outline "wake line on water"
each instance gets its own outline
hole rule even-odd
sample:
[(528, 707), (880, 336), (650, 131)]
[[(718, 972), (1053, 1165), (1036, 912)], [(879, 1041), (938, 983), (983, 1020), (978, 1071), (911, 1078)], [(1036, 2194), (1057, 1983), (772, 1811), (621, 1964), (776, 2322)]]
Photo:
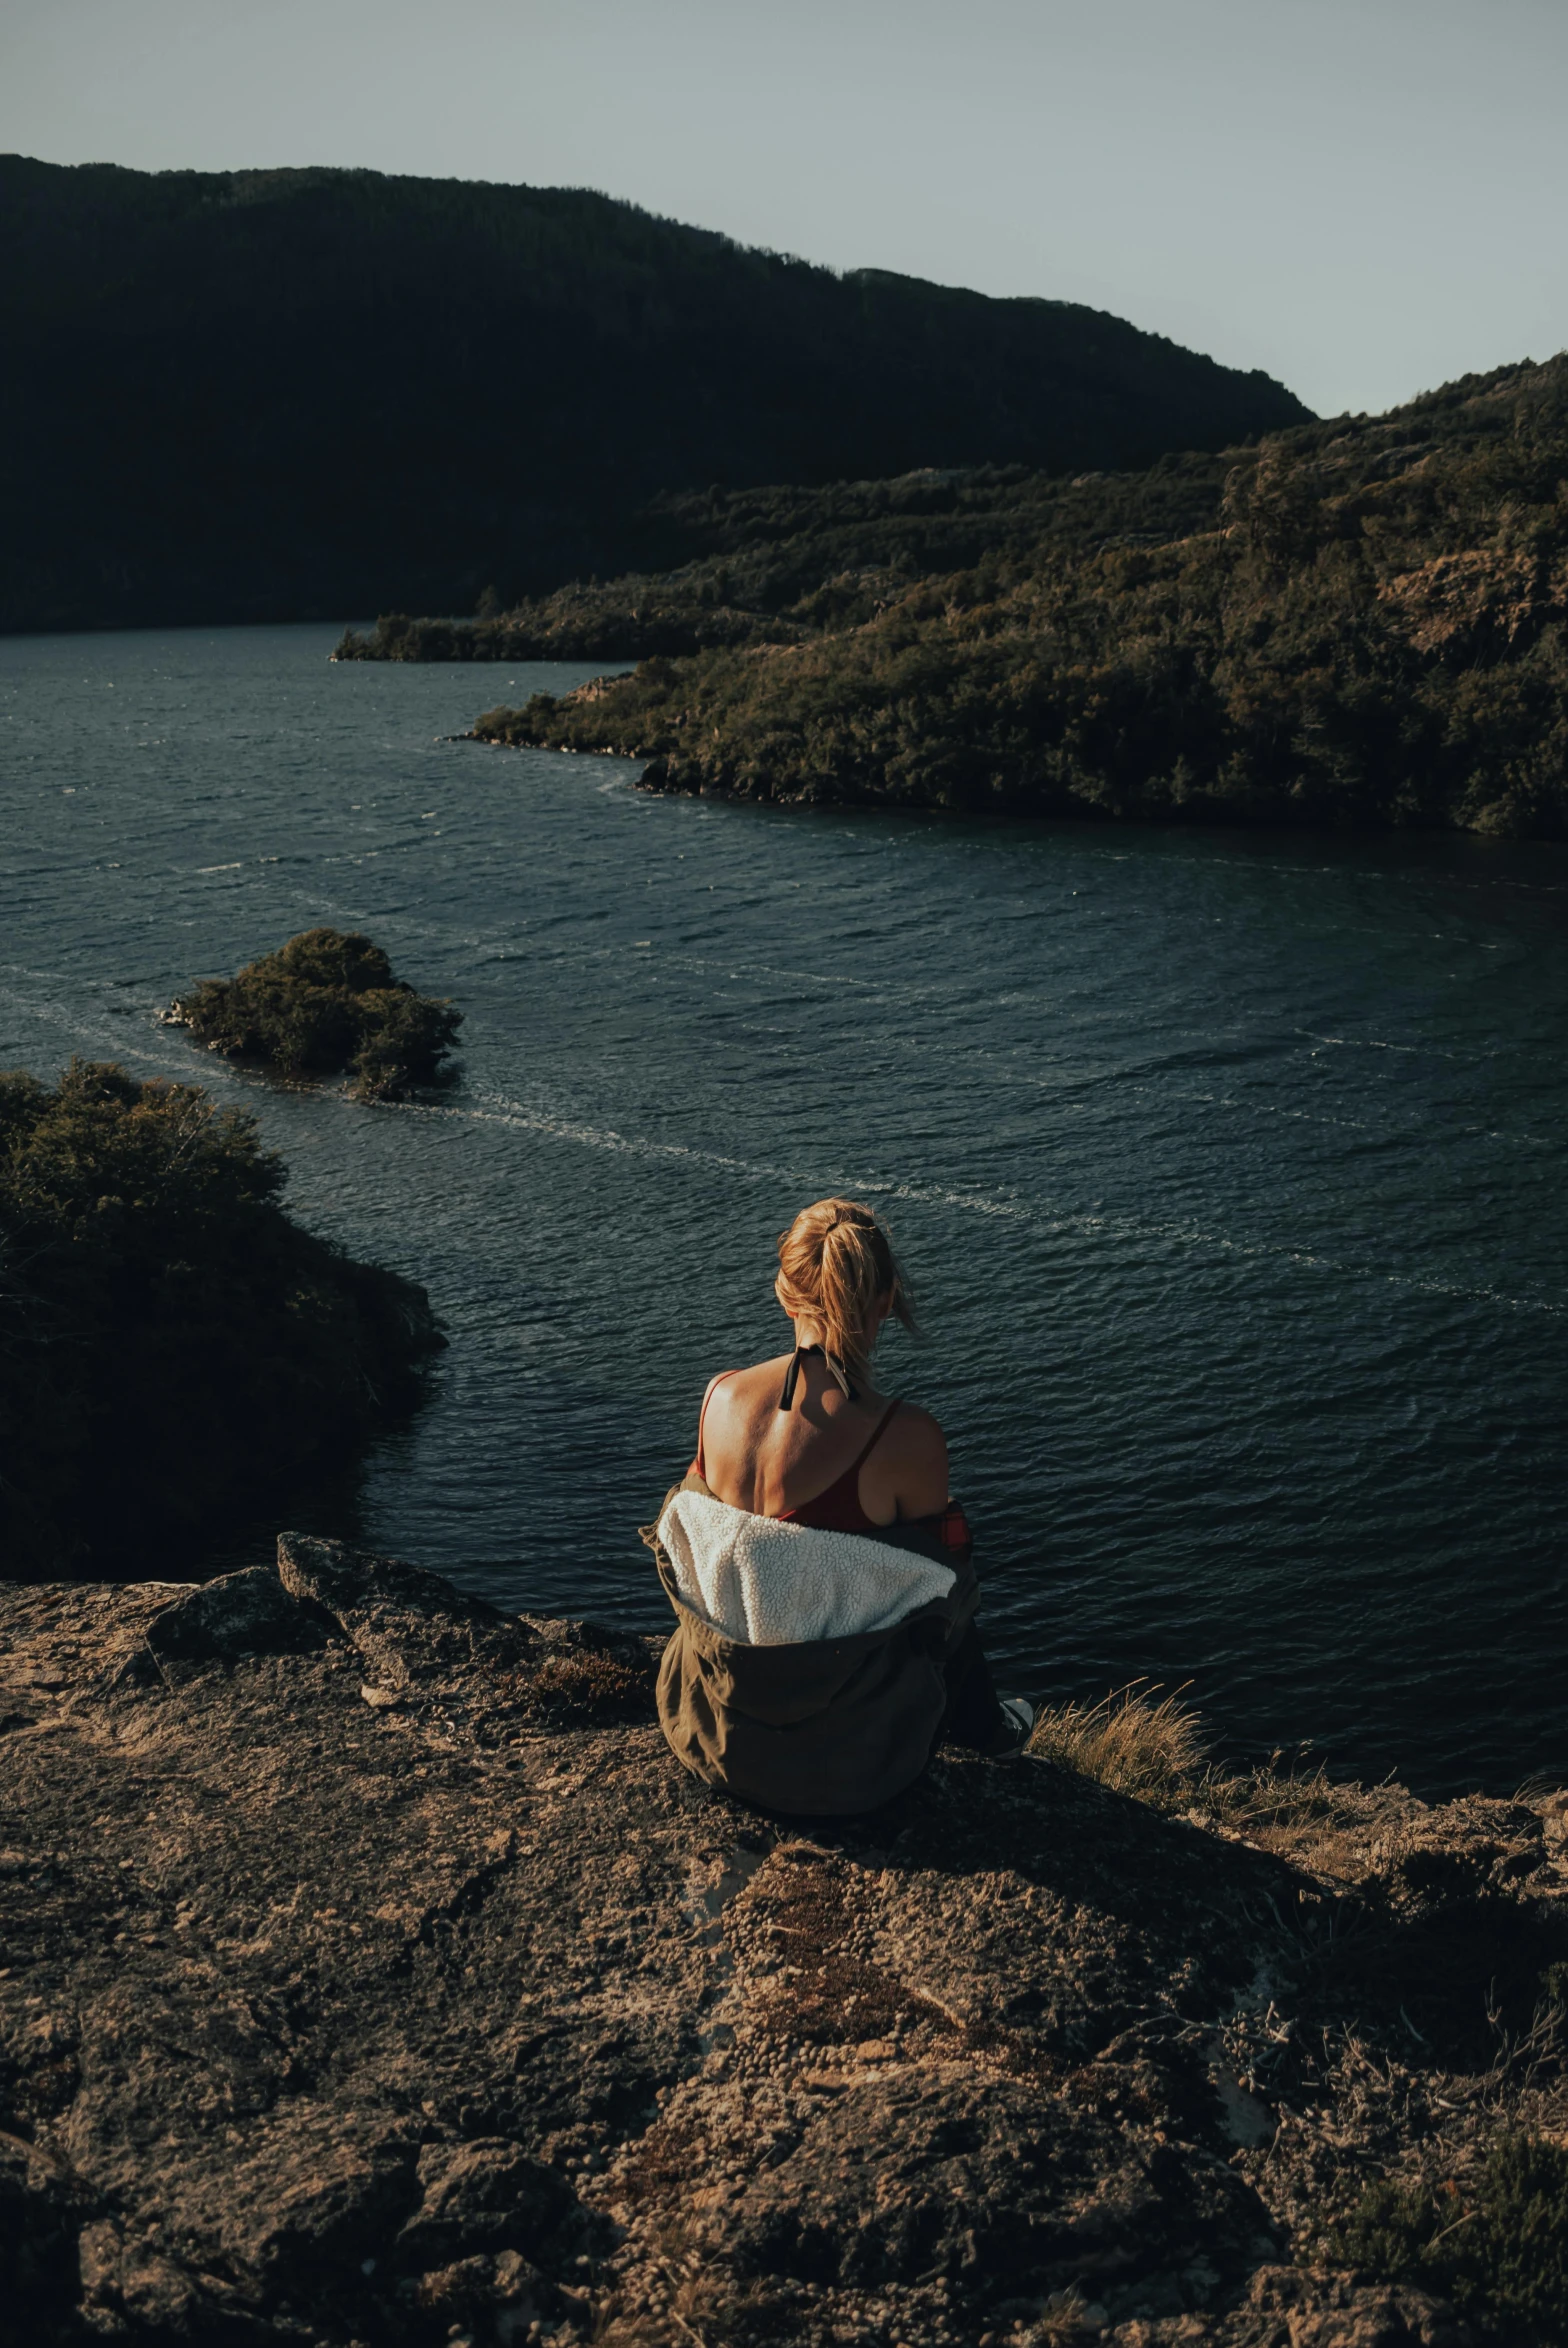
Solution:
[(820, 1184), (869, 1197), (937, 1205), (1029, 1225), (1048, 1236), (1067, 1233), (1137, 1242), (1161, 1241), (1245, 1258), (1273, 1260), (1417, 1291), (1555, 1316), (1568, 1315), (1568, 1305), (1376, 1269), (1302, 1250), (1235, 1240), (1190, 1224), (1156, 1223), (1133, 1217), (1054, 1213), (990, 1194), (871, 1175), (780, 1166), (562, 1119), (494, 1094), (479, 1096), (492, 1105), (482, 1108), (416, 1103), (390, 1104), (395, 1111), (502, 1125), (625, 1156), (703, 1166), (755, 1180), (786, 1181), (808, 1189)]
[[(1106, 1237), (1132, 1243), (1164, 1242), (1247, 1259), (1279, 1261), (1415, 1291), (1558, 1317), (1568, 1314), (1568, 1305), (1405, 1274), (1379, 1272), (1370, 1267), (1301, 1250), (1242, 1241), (1189, 1224), (1157, 1223), (1134, 1217), (1052, 1213), (991, 1194), (887, 1177), (781, 1166), (558, 1118), (496, 1094), (479, 1094), (486, 1107), (411, 1102), (379, 1104), (379, 1113), (494, 1124), (624, 1156), (705, 1167), (750, 1179), (859, 1192), (869, 1197), (939, 1206), (1025, 1224), (1047, 1235)], [(99, 1039), (112, 1047), (115, 1058), (131, 1057), (192, 1081), (188, 1059), (140, 1048), (99, 1025), (90, 1026), (61, 1003), (44, 1004), (0, 988), (0, 999), (86, 1039)], [(205, 1076), (221, 1076), (241, 1092), (252, 1089), (221, 1060)], [(323, 1089), (316, 1097), (326, 1102), (362, 1107), (340, 1092)]]
[(1403, 1054), (1436, 1056), (1450, 1058), (1490, 1058), (1498, 1056), (1494, 1051), (1471, 1050), (1467, 1051), (1426, 1044), (1402, 1044), (1378, 1038), (1359, 1038), (1325, 1034), (1298, 1027), (1294, 1032), (1306, 1039), (1320, 1045), (1354, 1049), (1390, 1051)]
[[(739, 1158), (687, 1144), (660, 1141), (553, 1117), (497, 1095), (478, 1096), (494, 1105), (481, 1110), (441, 1104), (398, 1104), (434, 1114), (501, 1124), (623, 1155), (702, 1165), (760, 1180), (778, 1180), (808, 1186), (821, 1180), (850, 1182), (849, 1175), (823, 1175), (819, 1169), (780, 1166)], [(1032, 1210), (984, 1194), (929, 1185), (894, 1183), (884, 1178), (859, 1179), (859, 1188), (869, 1193), (910, 1199), (919, 1203), (942, 1204), (993, 1216), (1036, 1220)]]
[(101, 1043), (114, 1060), (132, 1058), (188, 1081), (195, 1081), (188, 1058), (181, 1058), (168, 1050), (156, 1051), (138, 1045), (104, 1022), (90, 1023), (62, 1002), (42, 1002), (19, 994), (12, 989), (0, 987), (0, 1002), (46, 1024), (60, 1028), (80, 1041)]
[[(1256, 1099), (1136, 1082), (1120, 1072), (1034, 1076), (1010, 1067), (987, 1072), (979, 1063), (1009, 1058), (995, 1049), (946, 1046), (923, 1038), (884, 1034), (879, 1040), (880, 1050), (918, 1053), (923, 1060), (943, 1060), (962, 1065), (971, 1077), (977, 1075), (1006, 1089), (1019, 1087), (1048, 1094), (1054, 1103), (1072, 1107), (1106, 1090), (1162, 1101), (1174, 1101), (1370, 1134), (1389, 1141), (1425, 1141), (1416, 1127), (1336, 1117)], [(122, 1031), (83, 1019), (62, 1002), (43, 1002), (0, 987), (0, 1001), (86, 1040), (103, 1044), (115, 1058), (133, 1058), (184, 1081), (197, 1081), (187, 1056), (151, 1050), (128, 1041)], [(1466, 1139), (1488, 1141), (1516, 1149), (1532, 1150), (1555, 1147), (1551, 1140), (1473, 1124), (1456, 1130)], [(0, 967), (47, 984), (55, 974), (12, 963)], [(1400, 1045), (1367, 1038), (1362, 1047), (1417, 1053), (1428, 1047)], [(622, 952), (620, 948), (580, 949), (587, 959)], [(217, 1071), (210, 1063), (201, 1081), (211, 1083)], [(812, 974), (779, 970), (771, 975), (802, 977)], [(237, 1083), (243, 1080), (224, 1063), (223, 1073)], [(1358, 1039), (1314, 1038), (1326, 1043), (1354, 1042)], [(676, 1145), (647, 1145), (650, 1150), (665, 1146), (674, 1151)], [(1311, 1035), (1313, 1031), (1297, 1029), (1297, 1035)], [(1441, 1056), (1488, 1056), (1447, 1054)]]

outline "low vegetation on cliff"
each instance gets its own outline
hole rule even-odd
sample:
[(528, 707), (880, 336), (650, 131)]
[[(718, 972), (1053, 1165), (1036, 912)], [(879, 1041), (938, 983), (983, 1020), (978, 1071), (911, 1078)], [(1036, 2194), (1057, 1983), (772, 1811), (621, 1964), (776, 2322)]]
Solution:
[(261, 1060), (292, 1076), (352, 1071), (351, 1093), (364, 1100), (400, 1098), (413, 1085), (435, 1079), (464, 1015), (445, 1000), (422, 996), (394, 976), (387, 954), (364, 935), (323, 927), (304, 932), (243, 968), (233, 979), (207, 979), (170, 1007), (169, 1022), (187, 1027), (200, 1042), (235, 1059)]
[[(1326, 2246), (1331, 2256), (1362, 2272), (1438, 2292), (1492, 2337), (1510, 2341), (1558, 2341), (1568, 2337), (1568, 2150), (1540, 2137), (1505, 2133), (1473, 2166), (1463, 2183), (1452, 2177), (1401, 2186), (1384, 2180), (1367, 2187), (1344, 2225), (1333, 2230)], [(1560, 2069), (1561, 1999), (1557, 2007)]]
[(135, 1080), (116, 1065), (73, 1062), (53, 1090), (26, 1072), (0, 1075), (0, 1549), (10, 1573), (57, 1572), (85, 1553), (110, 1561), (207, 1530), (238, 1502), (286, 1487), (294, 1475), (340, 1461), (417, 1393), (417, 1365), (441, 1344), (424, 1290), (386, 1271), (353, 1262), (291, 1220), (280, 1201), (286, 1173), (246, 1117), (217, 1109), (200, 1088)]
[[(846, 802), (964, 811), (1198, 820), (1421, 825), (1551, 837), (1568, 831), (1568, 357), (1463, 380), (1387, 415), (1302, 426), (1217, 459), (1171, 459), (1139, 477), (1061, 482), (974, 480), (941, 519), (839, 511), (798, 495), (786, 535), (755, 521), (750, 540), (659, 581), (633, 580), (579, 594), (576, 646), (587, 653), (596, 612), (612, 658), (637, 613), (673, 634), (679, 619), (707, 648), (643, 658), (634, 674), (481, 716), (481, 738), (641, 757), (650, 787), (796, 803)], [(560, 597), (508, 623), (566, 637), (568, 603)], [(945, 536), (957, 560), (911, 578)]]
[[(1029, 1751), (1162, 1813), (1262, 1849), (1339, 1887), (1362, 1905), (1346, 1968), (1366, 2031), (1379, 2004), (1417, 2050), (1453, 2031), (1454, 2008), (1438, 2023), (1432, 2000), (1447, 2001), (1468, 1969), (1474, 2002), (1477, 1945), (1494, 1923), (1504, 1927), (1487, 1959), (1486, 1995), (1471, 2007), (1470, 2062), (1486, 2057), (1482, 2018), (1492, 2037), (1491, 2061), (1463, 2123), (1434, 2144), (1382, 2142), (1372, 2175), (1352, 2157), (1334, 2182), (1314, 2228), (1321, 2257), (1368, 2280), (1440, 2294), (1490, 2342), (1556, 2342), (1568, 2338), (1568, 2146), (1557, 2137), (1568, 2070), (1568, 1967), (1553, 1920), (1543, 1935), (1538, 1915), (1479, 1904), (1449, 1917), (1445, 1931), (1405, 1939), (1411, 1886), (1444, 1866), (1434, 1849), (1404, 1861), (1405, 1883), (1387, 1862), (1416, 1817), (1427, 1831), (1436, 1818), (1398, 1789), (1338, 1782), (1322, 1767), (1301, 1769), (1283, 1754), (1246, 1769), (1218, 1761), (1200, 1715), (1180, 1696), (1137, 1682), (1093, 1704), (1068, 1703), (1041, 1710)], [(1535, 1796), (1557, 1842), (1568, 1832), (1568, 1793)], [(1497, 1891), (1504, 1881), (1493, 1854), (1482, 1852)], [(1439, 2107), (1460, 2114), (1463, 2099)]]
[(794, 643), (864, 625), (922, 580), (1004, 558), (1021, 566), (1067, 561), (1118, 544), (1160, 544), (1210, 526), (1235, 459), (1233, 453), (1167, 455), (1144, 473), (1049, 475), (1018, 465), (913, 472), (896, 478), (838, 482), (820, 490), (786, 485), (726, 493), (718, 489), (660, 500), (649, 519), (672, 552), (668, 569), (580, 581), (508, 610), (489, 599), (473, 618), (382, 617), (371, 631), (346, 630), (334, 658), (411, 661), (638, 659), (747, 645)]

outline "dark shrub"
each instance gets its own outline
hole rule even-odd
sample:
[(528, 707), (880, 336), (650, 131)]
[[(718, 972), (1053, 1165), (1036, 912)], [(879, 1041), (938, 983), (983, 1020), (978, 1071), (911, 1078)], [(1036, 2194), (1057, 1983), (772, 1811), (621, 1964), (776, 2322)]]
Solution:
[(135, 1080), (117, 1066), (72, 1063), (54, 1091), (24, 1072), (0, 1076), (0, 1550), (11, 1573), (52, 1572), (87, 1550), (108, 1557), (200, 1531), (240, 1501), (280, 1489), (301, 1472), (341, 1461), (418, 1392), (417, 1365), (441, 1344), (424, 1290), (385, 1271), (355, 1263), (293, 1222), (280, 1203), (285, 1169), (259, 1142), (253, 1120), (215, 1107), (199, 1088)]
[(1541, 2140), (1521, 2135), (1500, 2140), (1475, 2176), (1434, 2189), (1371, 2186), (1330, 2248), (1345, 2263), (1381, 2279), (1414, 2281), (1443, 2294), (1465, 2313), (1511, 2344), (1558, 2348), (1568, 2336), (1568, 2152)]
[(232, 980), (206, 980), (172, 1006), (170, 1016), (210, 1047), (235, 1058), (263, 1060), (291, 1075), (353, 1070), (352, 1091), (362, 1099), (399, 1098), (412, 1085), (434, 1079), (464, 1015), (445, 1000), (423, 997), (394, 977), (387, 955), (365, 935), (320, 928), (303, 933), (242, 969)]

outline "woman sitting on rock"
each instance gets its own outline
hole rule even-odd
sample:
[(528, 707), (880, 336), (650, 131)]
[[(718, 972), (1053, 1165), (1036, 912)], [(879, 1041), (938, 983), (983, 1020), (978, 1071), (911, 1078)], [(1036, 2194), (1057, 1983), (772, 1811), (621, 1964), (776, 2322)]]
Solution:
[(804, 1209), (781, 1239), (775, 1292), (795, 1331), (790, 1354), (713, 1379), (704, 1398), (694, 1463), (647, 1534), (678, 1623), (663, 1660), (657, 1694), (662, 1728), (679, 1761), (709, 1783), (770, 1809), (806, 1816), (871, 1811), (913, 1782), (944, 1739), (999, 1760), (1021, 1752), (1035, 1717), (1023, 1700), (997, 1697), (974, 1623), (978, 1597), (967, 1525), (948, 1493), (948, 1455), (942, 1428), (928, 1412), (877, 1391), (870, 1356), (889, 1315), (914, 1328), (906, 1288), (886, 1234), (866, 1207), (831, 1198)]

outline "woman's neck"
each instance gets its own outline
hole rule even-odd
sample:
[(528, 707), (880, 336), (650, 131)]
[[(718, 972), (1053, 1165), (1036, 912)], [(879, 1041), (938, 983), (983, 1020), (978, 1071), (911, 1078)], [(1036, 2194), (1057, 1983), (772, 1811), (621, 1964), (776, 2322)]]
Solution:
[[(876, 1397), (877, 1391), (868, 1349), (858, 1362), (845, 1362), (844, 1366), (851, 1388), (857, 1399), (866, 1400)], [(799, 1351), (821, 1350), (826, 1361), (827, 1350), (826, 1331), (822, 1325), (808, 1320), (793, 1321), (795, 1349)]]

